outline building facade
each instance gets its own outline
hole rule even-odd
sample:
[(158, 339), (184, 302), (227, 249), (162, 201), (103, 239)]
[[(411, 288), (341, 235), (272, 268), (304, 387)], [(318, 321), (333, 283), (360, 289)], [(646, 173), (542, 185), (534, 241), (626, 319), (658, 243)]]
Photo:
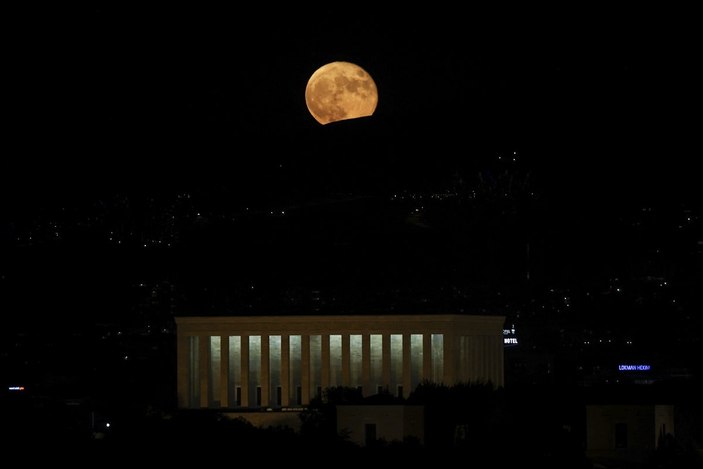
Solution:
[(484, 381), (501, 387), (504, 381), (503, 358), (503, 331), (504, 317), (469, 315), (388, 315), (372, 316), (336, 315), (332, 316), (273, 316), (177, 317), (177, 379), (178, 403), (181, 408), (209, 408), (232, 409), (267, 408), (282, 409), (306, 405), (328, 387), (342, 386), (359, 388), (365, 397), (385, 391), (405, 398), (423, 380), (451, 385), (459, 382)]
[(642, 463), (650, 459), (661, 440), (668, 435), (674, 436), (674, 405), (634, 404), (629, 405), (623, 404), (601, 405), (595, 405), (586, 406), (586, 417), (587, 431), (586, 452), (589, 457), (595, 461), (611, 461), (638, 462)]
[(420, 444), (424, 444), (424, 406), (414, 405), (337, 405), (336, 410), (338, 434), (347, 436), (349, 441), (360, 446), (370, 446), (380, 440), (387, 442), (404, 442), (411, 438), (415, 440)]

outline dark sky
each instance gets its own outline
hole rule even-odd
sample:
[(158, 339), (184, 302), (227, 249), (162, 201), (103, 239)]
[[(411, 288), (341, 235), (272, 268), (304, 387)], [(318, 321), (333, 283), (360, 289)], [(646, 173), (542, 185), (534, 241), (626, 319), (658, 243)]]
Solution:
[[(388, 14), (356, 12), (353, 8), (302, 13), (299, 19), (287, 13), (244, 12), (236, 8), (114, 6), (92, 10), (24, 9), (8, 16), (12, 25), (5, 66), (6, 123), (4, 193), (16, 203), (124, 188), (208, 185), (214, 181), (246, 186), (269, 193), (277, 188), (270, 181), (272, 172), (282, 164), (301, 185), (314, 186), (346, 172), (350, 191), (394, 184), (414, 184), (477, 164), (498, 152), (520, 151), (549, 183), (581, 199), (694, 197), (696, 181), (691, 160), (696, 150), (693, 138), (698, 95), (693, 32), (685, 12), (640, 11), (530, 11), (422, 10)], [(377, 113), (371, 118), (322, 127), (309, 116), (304, 101), (304, 86), (315, 68), (333, 60), (347, 60), (363, 66), (376, 80), (380, 95)]]
[[(580, 263), (566, 269), (607, 278), (603, 265), (626, 263), (630, 232), (612, 232), (613, 220), (628, 226), (630, 214), (652, 205), (679, 210), (659, 218), (673, 219), (699, 200), (700, 184), (695, 162), (700, 78), (691, 14), (669, 11), (511, 11), (427, 8), (382, 14), (339, 5), (322, 11), (283, 12), (241, 10), (237, 7), (172, 6), (165, 8), (120, 5), (93, 9), (22, 7), (7, 14), (10, 25), (4, 61), (4, 143), (2, 179), (3, 237), (10, 240), (10, 251), (40, 230), (79, 245), (83, 237), (66, 234), (97, 226), (97, 237), (107, 244), (114, 229), (131, 236), (130, 223), (149, 218), (133, 213), (120, 220), (122, 196), (153, 196), (167, 201), (149, 215), (157, 219), (182, 201), (175, 194), (201, 194), (198, 203), (231, 214), (250, 204), (260, 210), (285, 206), (314, 207), (322, 200), (375, 196), (385, 201), (397, 191), (428, 193), (450, 190), (457, 177), (473, 181), (479, 172), (495, 166), (496, 155), (519, 156), (514, 175), (529, 175), (539, 193), (552, 203), (548, 216), (526, 220), (502, 257), (521, 260), (529, 227), (542, 225), (541, 241), (553, 259), (569, 259), (575, 251)], [(384, 204), (354, 206), (346, 216), (333, 204), (276, 228), (268, 221), (245, 236), (239, 226), (194, 235), (193, 245), (214, 251), (192, 260), (217, 283), (219, 274), (236, 272), (246, 283), (247, 268), (233, 268), (241, 255), (250, 257), (247, 265), (266, 270), (259, 253), (295, 278), (295, 266), (310, 260), (300, 256), (318, 246), (346, 246), (350, 239), (376, 245), (369, 259), (393, 246), (396, 225), (377, 222), (388, 218)], [(308, 113), (303, 96), (307, 80), (319, 66), (338, 59), (356, 63), (372, 74), (379, 91), (379, 105), (374, 116), (321, 126)], [(30, 291), (33, 285), (50, 285), (72, 261), (70, 252), (54, 260), (33, 249), (19, 250), (8, 269), (25, 269), (13, 281)], [(107, 248), (104, 263), (88, 244), (81, 249), (86, 266), (73, 268), (84, 280), (94, 267), (119, 282), (137, 281), (142, 270)], [(452, 228), (410, 251), (426, 255), (428, 245), (437, 247), (441, 259), (456, 259), (444, 243), (458, 231)], [(388, 257), (393, 272), (401, 272), (409, 251), (398, 250)], [(320, 272), (341, 259), (321, 252), (312, 271)], [(347, 250), (343, 257), (366, 275), (357, 251)], [(179, 263), (181, 258), (164, 256), (144, 263), (163, 266)], [(153, 229), (161, 240), (173, 227), (167, 224)], [(184, 216), (199, 226), (196, 206)], [(97, 207), (112, 218), (107, 221), (92, 216)], [(466, 241), (472, 257), (483, 245)], [(274, 260), (277, 252), (292, 256), (286, 261)], [(289, 241), (294, 230), (305, 244)], [(199, 281), (197, 270), (180, 268)], [(226, 258), (215, 253), (219, 248), (231, 250)], [(259, 250), (241, 253), (253, 242)], [(133, 256), (140, 261), (149, 257), (140, 251)], [(490, 256), (480, 262), (491, 268)], [(49, 272), (36, 281), (35, 272)]]

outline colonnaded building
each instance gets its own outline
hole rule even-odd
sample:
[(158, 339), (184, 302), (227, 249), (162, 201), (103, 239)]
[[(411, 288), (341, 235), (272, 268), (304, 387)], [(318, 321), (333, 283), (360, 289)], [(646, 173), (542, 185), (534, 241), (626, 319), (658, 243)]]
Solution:
[(360, 388), (364, 397), (386, 391), (405, 398), (423, 379), (450, 385), (460, 382), (480, 381), (502, 386), (504, 381), (503, 356), (503, 316), (446, 315), (391, 315), (277, 316), (177, 317), (177, 381), (178, 401), (180, 408), (218, 408), (223, 409), (286, 408), (306, 405), (328, 387), (342, 386)]

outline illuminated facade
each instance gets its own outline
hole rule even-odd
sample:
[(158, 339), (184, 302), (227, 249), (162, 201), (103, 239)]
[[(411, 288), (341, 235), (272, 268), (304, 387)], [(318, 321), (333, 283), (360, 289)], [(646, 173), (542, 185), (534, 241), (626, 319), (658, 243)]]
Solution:
[(358, 387), (365, 397), (385, 391), (405, 398), (424, 379), (449, 385), (461, 382), (476, 381), (491, 382), (498, 387), (503, 385), (503, 317), (468, 315), (392, 315), (370, 316), (337, 315), (333, 316), (263, 316), (177, 317), (177, 382), (179, 407), (186, 408), (285, 408), (306, 405), (326, 388), (335, 386)]

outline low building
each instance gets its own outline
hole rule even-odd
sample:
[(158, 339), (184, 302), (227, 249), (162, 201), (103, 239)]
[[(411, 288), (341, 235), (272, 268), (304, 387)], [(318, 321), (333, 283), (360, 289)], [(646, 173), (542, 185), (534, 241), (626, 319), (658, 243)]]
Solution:
[(361, 446), (368, 446), (380, 441), (390, 442), (401, 442), (413, 439), (420, 444), (424, 444), (424, 407), (417, 405), (337, 405), (336, 410), (338, 434), (347, 436), (350, 441)]
[(586, 406), (586, 450), (588, 457), (595, 461), (601, 461), (644, 462), (650, 459), (662, 438), (667, 438), (674, 435), (674, 405), (634, 404), (598, 404)]

